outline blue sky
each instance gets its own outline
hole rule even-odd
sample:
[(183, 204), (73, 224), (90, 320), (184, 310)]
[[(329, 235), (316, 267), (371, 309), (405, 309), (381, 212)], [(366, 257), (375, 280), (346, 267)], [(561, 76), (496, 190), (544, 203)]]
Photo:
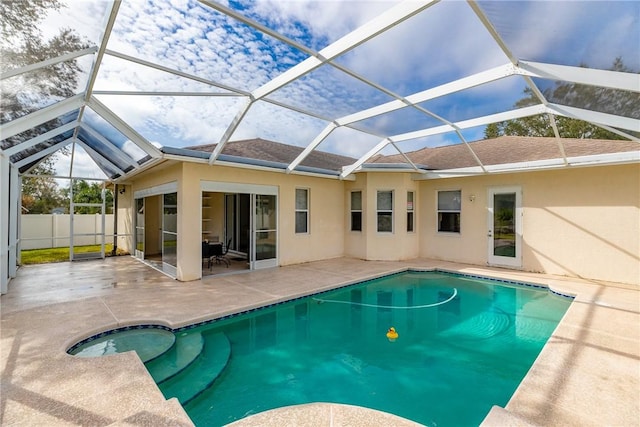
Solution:
[[(107, 48), (248, 92), (254, 90), (306, 58), (307, 54), (193, 0), (135, 0), (123, 2)], [(366, 42), (336, 59), (338, 64), (402, 97), (509, 62), (467, 3), (462, 1), (441, 1), (389, 31)], [(480, 5), (515, 56), (524, 60), (608, 68), (616, 57), (622, 57), (628, 67), (640, 70), (640, 2), (542, 1), (480, 2)], [(164, 97), (96, 95), (99, 99), (150, 141), (160, 145), (180, 147), (218, 142), (245, 99), (238, 97)], [(364, 1), (247, 0), (221, 3), (317, 52), (398, 3), (394, 1)], [(332, 120), (394, 99), (326, 64), (305, 76), (271, 93), (269, 98)], [(329, 122), (262, 102), (255, 103), (231, 139), (260, 137), (305, 147)], [(508, 110), (521, 95), (526, 83), (519, 77), (510, 78), (425, 103), (421, 106), (452, 122)], [(227, 92), (216, 88), (106, 55), (94, 90)], [(73, 6), (51, 16), (44, 29), (53, 34), (59, 26), (71, 25), (93, 42), (97, 42), (110, 2), (82, 0), (69, 3)], [(431, 127), (439, 122), (415, 110), (406, 109), (357, 124), (377, 135), (390, 135)], [(322, 150), (358, 157), (379, 141), (381, 137), (342, 128), (320, 145)], [(400, 145), (406, 150), (461, 142), (454, 133)], [(482, 127), (464, 132), (469, 141), (482, 138)]]

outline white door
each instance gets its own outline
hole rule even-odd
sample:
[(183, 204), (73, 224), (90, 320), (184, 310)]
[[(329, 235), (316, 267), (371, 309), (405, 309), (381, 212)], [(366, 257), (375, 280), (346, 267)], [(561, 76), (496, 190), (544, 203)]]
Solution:
[(250, 262), (251, 262), (251, 269), (256, 269), (274, 267), (278, 266), (277, 253), (277, 196), (268, 194), (251, 194), (253, 214), (251, 220), (251, 228), (252, 232)]
[(488, 189), (488, 265), (515, 267), (518, 268), (522, 267), (521, 243), (522, 239), (521, 187), (502, 187)]

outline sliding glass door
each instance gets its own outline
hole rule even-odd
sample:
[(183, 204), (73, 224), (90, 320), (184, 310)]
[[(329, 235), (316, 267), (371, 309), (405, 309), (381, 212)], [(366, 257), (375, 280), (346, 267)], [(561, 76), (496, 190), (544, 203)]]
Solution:
[(135, 210), (136, 208), (135, 217), (135, 251), (134, 256), (139, 259), (144, 259), (145, 235), (145, 198), (139, 198), (135, 200)]
[(277, 258), (277, 198), (275, 195), (255, 194), (252, 197), (253, 212), (254, 212), (252, 228), (252, 244), (251, 269), (274, 267), (278, 265)]
[(163, 195), (162, 240), (162, 258), (163, 270), (175, 278), (177, 271), (177, 193), (169, 193)]
[(238, 255), (246, 255), (249, 262), (250, 269), (258, 269), (278, 266), (278, 187), (266, 185), (209, 181), (201, 181), (201, 191), (224, 194), (224, 212), (220, 211), (220, 215), (224, 215), (224, 223), (226, 240), (231, 239), (231, 251)]

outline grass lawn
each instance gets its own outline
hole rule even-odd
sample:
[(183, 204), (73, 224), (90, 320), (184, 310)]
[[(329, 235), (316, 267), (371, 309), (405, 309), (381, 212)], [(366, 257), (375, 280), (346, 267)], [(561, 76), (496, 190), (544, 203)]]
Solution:
[[(25, 250), (21, 251), (21, 263), (24, 265), (69, 261), (69, 247), (60, 247), (58, 248), (37, 249), (29, 250)], [(74, 252), (77, 253), (100, 252), (100, 245), (90, 245), (86, 246), (74, 246)], [(110, 243), (105, 245), (105, 255), (110, 257), (113, 245)], [(119, 249), (118, 251), (118, 255), (123, 254)]]

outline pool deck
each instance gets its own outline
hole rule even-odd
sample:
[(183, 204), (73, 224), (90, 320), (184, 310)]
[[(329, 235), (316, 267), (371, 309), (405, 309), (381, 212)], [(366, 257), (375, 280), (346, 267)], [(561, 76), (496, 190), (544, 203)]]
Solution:
[[(61, 425), (122, 426), (191, 426), (191, 421), (175, 398), (166, 401), (136, 354), (132, 352), (92, 359), (69, 356), (64, 351), (79, 340), (105, 330), (140, 323), (161, 323), (173, 328), (304, 295), (411, 267), (423, 269), (435, 268), (512, 280), (540, 283), (560, 292), (577, 295), (575, 300), (533, 366), (505, 408), (493, 407), (483, 422), (484, 426), (560, 425), (565, 426), (636, 426), (640, 424), (640, 287), (476, 266), (424, 259), (400, 262), (380, 262), (341, 258), (225, 276), (210, 276), (194, 282), (176, 282), (128, 256), (100, 260), (21, 267), (0, 302), (1, 323), (0, 350), (2, 369), (0, 392), (0, 426), (57, 426)], [(319, 403), (276, 409), (238, 421), (233, 426), (416, 425), (392, 415), (347, 405)]]

